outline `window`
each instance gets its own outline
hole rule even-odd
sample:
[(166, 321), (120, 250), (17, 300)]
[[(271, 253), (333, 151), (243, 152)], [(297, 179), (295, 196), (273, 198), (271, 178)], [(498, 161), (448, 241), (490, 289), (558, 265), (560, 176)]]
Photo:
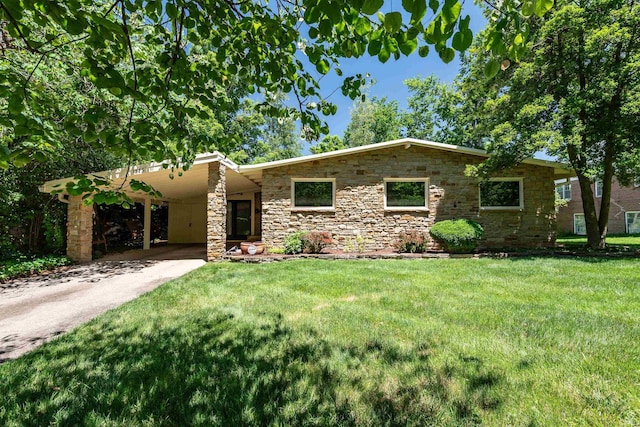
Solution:
[(401, 178), (384, 178), (385, 192), (385, 209), (390, 210), (428, 210), (428, 200), (429, 182), (428, 178), (409, 179)]
[(524, 209), (523, 190), (523, 178), (495, 178), (480, 184), (480, 208), (485, 210), (520, 209)]
[(602, 197), (603, 185), (601, 181), (596, 181), (595, 184), (595, 197)]
[(334, 208), (335, 192), (335, 179), (314, 178), (312, 179), (298, 178), (292, 180), (292, 202), (294, 208), (317, 210), (330, 210)]
[(559, 199), (564, 200), (571, 200), (571, 185), (572, 184), (569, 183), (562, 185), (556, 187), (556, 191)]
[(579, 235), (586, 235), (586, 225), (585, 221), (584, 214), (580, 213), (576, 213), (575, 215), (574, 213), (574, 234)]
[(625, 217), (626, 215), (626, 232), (629, 234), (636, 234), (640, 233), (640, 212), (626, 212)]

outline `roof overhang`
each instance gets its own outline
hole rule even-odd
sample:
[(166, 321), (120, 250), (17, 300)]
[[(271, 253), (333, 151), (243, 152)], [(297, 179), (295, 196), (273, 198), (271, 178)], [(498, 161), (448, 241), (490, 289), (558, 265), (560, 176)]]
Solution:
[[(105, 189), (116, 189), (122, 191), (134, 200), (140, 200), (148, 198), (147, 193), (131, 191), (126, 183), (127, 180), (134, 179), (144, 182), (162, 193), (162, 197), (153, 199), (161, 201), (178, 201), (203, 196), (208, 192), (208, 163), (219, 162), (227, 167), (226, 179), (228, 192), (244, 192), (259, 191), (260, 187), (246, 177), (238, 173), (238, 166), (219, 152), (199, 154), (189, 169), (180, 166), (171, 169), (168, 162), (159, 163), (155, 162), (93, 173), (86, 175), (98, 177), (108, 180), (111, 184)], [(74, 176), (45, 182), (40, 188), (40, 192), (51, 193), (61, 190), (64, 195), (66, 183), (75, 181)]]
[[(396, 140), (361, 146), (317, 154), (304, 156), (288, 159), (250, 165), (240, 165), (238, 171), (255, 182), (260, 182), (263, 170), (302, 163), (309, 162), (343, 156), (401, 146), (409, 148), (413, 145), (418, 146), (488, 158), (490, 154), (483, 150), (479, 149), (410, 138), (405, 138)], [(576, 173), (567, 165), (562, 163), (546, 160), (530, 158), (532, 159), (525, 159), (522, 163), (552, 168), (556, 179), (572, 177)]]

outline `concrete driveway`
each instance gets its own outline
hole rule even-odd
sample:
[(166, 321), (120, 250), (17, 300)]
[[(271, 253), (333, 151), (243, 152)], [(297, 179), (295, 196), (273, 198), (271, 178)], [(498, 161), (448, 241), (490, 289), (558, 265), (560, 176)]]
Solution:
[(69, 267), (47, 274), (12, 281), (0, 284), (0, 363), (17, 357), (93, 318), (104, 312), (155, 288), (167, 281), (180, 276), (205, 264), (205, 250), (203, 245), (168, 245), (147, 251), (137, 250), (107, 256), (93, 263)]

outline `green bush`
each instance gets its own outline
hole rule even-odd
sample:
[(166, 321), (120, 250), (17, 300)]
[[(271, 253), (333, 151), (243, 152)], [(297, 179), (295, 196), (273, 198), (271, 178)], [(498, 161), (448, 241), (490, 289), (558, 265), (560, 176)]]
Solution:
[(0, 283), (10, 279), (28, 275), (51, 269), (53, 268), (70, 264), (71, 262), (66, 256), (47, 256), (35, 258), (25, 256), (21, 256), (16, 259), (2, 262), (0, 262)]
[(413, 230), (407, 232), (401, 233), (398, 240), (395, 245), (396, 249), (401, 253), (423, 253), (427, 251), (428, 247), (428, 236), (421, 232)]
[(302, 253), (304, 247), (303, 236), (307, 233), (303, 231), (299, 231), (289, 235), (285, 238), (284, 245), (284, 253), (291, 255)]
[(432, 238), (442, 246), (445, 251), (452, 253), (469, 253), (473, 252), (482, 238), (484, 233), (483, 227), (479, 224), (473, 221), (464, 219), (458, 219), (456, 220), (448, 220), (437, 222), (432, 226), (429, 232)]

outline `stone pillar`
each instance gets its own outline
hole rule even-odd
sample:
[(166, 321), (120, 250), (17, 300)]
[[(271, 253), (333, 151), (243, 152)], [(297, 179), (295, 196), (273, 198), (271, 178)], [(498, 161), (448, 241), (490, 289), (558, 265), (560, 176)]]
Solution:
[(82, 202), (81, 196), (70, 196), (67, 208), (68, 215), (67, 222), (67, 256), (71, 259), (78, 262), (88, 262), (92, 260), (93, 219), (93, 205), (85, 206)]
[(226, 219), (227, 211), (226, 188), (226, 166), (218, 162), (209, 163), (208, 176), (207, 222), (207, 259), (210, 261), (218, 260), (226, 251)]

